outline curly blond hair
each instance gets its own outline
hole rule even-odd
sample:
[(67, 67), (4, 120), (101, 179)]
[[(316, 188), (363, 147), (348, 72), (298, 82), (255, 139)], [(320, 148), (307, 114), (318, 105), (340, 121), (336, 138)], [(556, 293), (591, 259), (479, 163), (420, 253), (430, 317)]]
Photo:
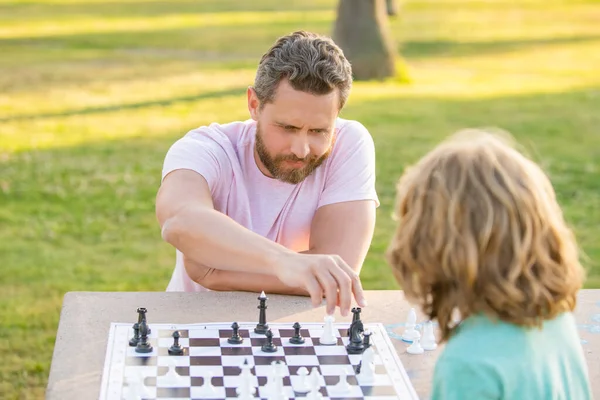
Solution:
[(501, 135), (480, 130), (463, 130), (438, 146), (405, 172), (398, 182), (395, 214), (398, 224), (386, 255), (395, 277), (402, 287), (408, 299), (416, 303), (431, 320), (437, 320), (441, 330), (441, 342), (448, 340), (459, 322), (472, 315), (482, 313), (492, 318), (524, 326), (539, 326), (543, 320), (552, 318), (561, 312), (573, 310), (576, 304), (576, 294), (582, 284), (585, 273), (580, 263), (577, 245), (573, 234), (565, 222), (550, 181), (539, 166), (517, 150)]

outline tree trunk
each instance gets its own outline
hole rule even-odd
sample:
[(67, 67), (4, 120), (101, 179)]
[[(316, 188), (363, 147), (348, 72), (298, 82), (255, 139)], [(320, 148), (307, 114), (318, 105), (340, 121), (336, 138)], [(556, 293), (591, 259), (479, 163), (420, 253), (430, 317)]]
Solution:
[(338, 4), (337, 17), (332, 38), (342, 50), (352, 66), (354, 79), (359, 80), (384, 79), (395, 75), (395, 60), (396, 50), (389, 29), (386, 4), (386, 0), (340, 0)]
[(399, 12), (399, 8), (398, 1), (396, 0), (386, 0), (386, 2), (387, 12), (388, 16), (396, 16)]

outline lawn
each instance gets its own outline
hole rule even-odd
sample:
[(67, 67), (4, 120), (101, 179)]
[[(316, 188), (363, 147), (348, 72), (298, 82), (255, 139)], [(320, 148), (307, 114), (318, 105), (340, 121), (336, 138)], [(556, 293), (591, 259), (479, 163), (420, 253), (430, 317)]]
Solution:
[[(174, 264), (173, 248), (162, 242), (153, 211), (163, 158), (170, 144), (191, 129), (207, 123), (246, 119), (245, 88), (252, 83), (258, 58), (278, 36), (300, 28), (330, 34), (335, 16), (336, 0), (310, 0), (286, 2), (271, 0), (129, 0), (114, 2), (96, 0), (0, 1), (0, 303), (0, 399), (43, 398), (63, 295), (68, 291), (159, 291), (165, 288)], [(379, 195), (381, 199), (375, 237), (361, 276), (367, 289), (397, 289), (383, 258), (393, 225), (391, 217), (395, 183), (404, 168), (446, 136), (461, 128), (495, 126), (509, 131), (549, 173), (568, 221), (577, 234), (589, 273), (586, 287), (600, 287), (600, 44), (600, 4), (593, 1), (562, 0), (415, 0), (404, 2), (401, 16), (390, 21), (394, 38), (410, 72), (410, 83), (395, 78), (385, 82), (357, 82), (343, 117), (360, 120), (372, 132), (376, 145)]]

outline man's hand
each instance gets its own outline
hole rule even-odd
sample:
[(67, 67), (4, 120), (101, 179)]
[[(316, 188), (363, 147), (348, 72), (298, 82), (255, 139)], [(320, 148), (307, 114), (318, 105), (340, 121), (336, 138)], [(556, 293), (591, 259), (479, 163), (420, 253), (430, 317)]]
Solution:
[(282, 260), (278, 261), (279, 267), (275, 268), (275, 273), (278, 279), (284, 284), (291, 287), (298, 287), (306, 290), (309, 294), (315, 307), (321, 304), (324, 295), (326, 299), (326, 312), (331, 315), (334, 311), (337, 304), (339, 305), (340, 313), (344, 316), (348, 315), (351, 307), (352, 297), (354, 297), (360, 307), (366, 307), (366, 302), (359, 276), (339, 255), (307, 254), (290, 253), (284, 255)]

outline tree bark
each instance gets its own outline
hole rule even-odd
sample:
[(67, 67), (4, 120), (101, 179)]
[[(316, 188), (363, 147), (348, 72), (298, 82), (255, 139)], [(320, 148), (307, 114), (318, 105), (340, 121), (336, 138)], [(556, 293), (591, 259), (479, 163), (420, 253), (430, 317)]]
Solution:
[(337, 17), (332, 38), (343, 51), (352, 66), (354, 79), (359, 80), (384, 79), (395, 75), (395, 61), (396, 49), (390, 33), (387, 14), (386, 0), (340, 0), (338, 4)]

